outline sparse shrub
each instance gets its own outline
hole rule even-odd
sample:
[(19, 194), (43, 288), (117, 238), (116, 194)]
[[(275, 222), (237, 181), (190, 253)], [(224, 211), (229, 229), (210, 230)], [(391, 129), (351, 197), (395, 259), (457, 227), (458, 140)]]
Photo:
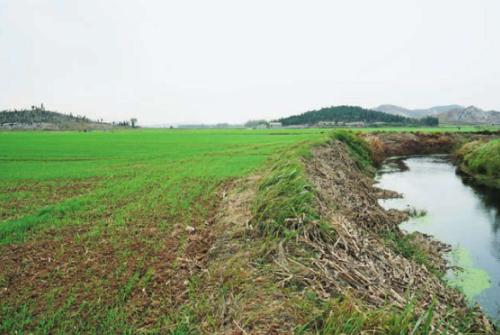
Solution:
[(369, 143), (370, 147), (370, 154), (371, 160), (375, 166), (380, 166), (387, 156), (388, 148), (387, 144), (378, 137), (370, 134), (367, 134), (362, 137)]
[(423, 209), (418, 209), (414, 207), (411, 208), (407, 210), (407, 211), (410, 217), (423, 217), (427, 215), (427, 210)]

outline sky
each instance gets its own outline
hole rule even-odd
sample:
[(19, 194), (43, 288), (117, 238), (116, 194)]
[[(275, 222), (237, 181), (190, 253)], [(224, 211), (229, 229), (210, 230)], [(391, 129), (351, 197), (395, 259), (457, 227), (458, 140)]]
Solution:
[(500, 0), (356, 0), (297, 1), (293, 0), (211, 1), (47, 0), (0, 0), (0, 110), (29, 107), (43, 103), (46, 109), (112, 121), (136, 117), (141, 125), (181, 123), (242, 123), (249, 119), (272, 119), (330, 106), (347, 104), (369, 108), (384, 104), (393, 104), (411, 108), (422, 108), (447, 104), (474, 105), (487, 110), (500, 110)]

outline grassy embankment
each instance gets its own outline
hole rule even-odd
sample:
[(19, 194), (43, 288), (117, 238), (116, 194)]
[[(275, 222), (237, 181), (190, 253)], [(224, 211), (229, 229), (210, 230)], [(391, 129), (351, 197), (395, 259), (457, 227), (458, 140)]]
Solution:
[(493, 140), (488, 142), (478, 141), (471, 142), (464, 145), (457, 151), (456, 156), (460, 164), (463, 171), (474, 176), (479, 183), (495, 187), (500, 188), (500, 140)]
[[(220, 193), (228, 182), (256, 172), (266, 167), (270, 168), (258, 190), (254, 210), (261, 233), (266, 239), (283, 238), (290, 240), (311, 227), (293, 225), (285, 219), (292, 217), (315, 218), (313, 188), (306, 180), (300, 159), (308, 156), (308, 146), (329, 141), (320, 139), (324, 130), (232, 131), (143, 131), (106, 133), (0, 133), (0, 259), (0, 285), (2, 305), (0, 313), (0, 333), (106, 333), (169, 332), (178, 334), (202, 332), (202, 328), (217, 329), (224, 320), (224, 310), (210, 304), (211, 300), (198, 287), (199, 276), (193, 266), (182, 264), (184, 258), (198, 259), (195, 265), (203, 266), (210, 243), (210, 223), (221, 200)], [(358, 333), (363, 330), (376, 330), (394, 334), (414, 329), (416, 334), (429, 334), (432, 308), (424, 315), (416, 315), (409, 300), (408, 309), (401, 313), (390, 308), (372, 311), (361, 308), (347, 297), (332, 298), (327, 303), (309, 294), (295, 302), (299, 317), (295, 329), (297, 333)], [(403, 241), (398, 244), (402, 252), (419, 262), (419, 250)], [(325, 221), (319, 228), (321, 238), (330, 241), (335, 233)], [(349, 147), (366, 160), (366, 153), (357, 150), (358, 143), (348, 143)], [(218, 296), (223, 295), (228, 286), (222, 285)], [(259, 258), (248, 262), (262, 263)]]
[[(266, 223), (259, 226), (264, 232), (284, 241), (293, 241), (297, 235), (307, 235), (309, 239), (333, 244), (337, 240), (333, 224), (322, 220), (315, 211), (314, 187), (308, 183), (303, 173), (303, 166), (296, 158), (308, 159), (309, 147), (303, 147), (304, 150), (277, 157), (269, 173), (260, 185), (257, 195), (255, 211), (259, 216), (259, 221)], [(297, 302), (303, 315), (308, 315), (308, 311), (317, 311), (305, 318), (305, 323), (297, 328), (298, 333), (331, 334), (357, 334), (365, 331), (380, 334), (430, 334), (433, 327), (443, 323), (444, 319), (436, 320), (433, 314), (434, 302), (425, 313), (418, 313), (416, 305), (418, 294), (412, 301), (408, 300), (406, 309), (402, 311), (390, 306), (376, 309), (368, 308), (363, 301), (347, 296), (333, 298), (326, 302), (313, 295), (306, 294), (303, 299)], [(402, 235), (389, 230), (381, 229), (379, 233), (386, 246), (394, 252), (419, 264), (425, 265), (434, 275), (443, 280), (444, 274), (434, 269), (427, 252), (415, 240), (415, 234)], [(360, 137), (349, 131), (338, 130), (329, 134), (328, 138), (333, 138), (345, 143), (356, 158), (358, 167), (366, 170), (371, 164), (369, 144)], [(452, 325), (457, 332), (467, 333), (466, 329), (471, 323), (471, 315), (462, 312), (457, 314), (455, 309), (450, 308), (449, 314), (455, 314), (451, 323), (439, 331), (446, 332)], [(330, 144), (328, 140), (316, 143), (316, 145)], [(293, 217), (302, 218), (297, 222), (288, 220)], [(303, 266), (308, 266), (307, 261)]]

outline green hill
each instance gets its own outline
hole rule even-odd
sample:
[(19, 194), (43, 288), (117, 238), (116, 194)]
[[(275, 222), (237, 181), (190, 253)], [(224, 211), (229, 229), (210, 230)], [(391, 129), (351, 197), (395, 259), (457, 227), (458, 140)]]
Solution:
[[(368, 123), (381, 122), (391, 123), (412, 124), (421, 124), (420, 120), (370, 110), (355, 106), (337, 106), (335, 107), (329, 107), (318, 110), (309, 111), (301, 114), (279, 119), (277, 121), (282, 123), (285, 126), (307, 124), (311, 125), (316, 124), (321, 121), (340, 122), (364, 122)], [(434, 123), (438, 120), (433, 120), (426, 119), (424, 122)]]
[(23, 124), (46, 123), (91, 123), (95, 121), (89, 119), (84, 116), (74, 116), (71, 114), (69, 115), (51, 111), (36, 107), (29, 110), (28, 109), (9, 111), (0, 111), (0, 124)]

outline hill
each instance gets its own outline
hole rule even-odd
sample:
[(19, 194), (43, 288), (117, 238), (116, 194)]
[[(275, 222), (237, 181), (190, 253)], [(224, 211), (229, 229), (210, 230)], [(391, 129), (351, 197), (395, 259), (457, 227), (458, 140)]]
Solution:
[(426, 109), (413, 109), (413, 110), (398, 106), (394, 105), (386, 104), (385, 105), (381, 105), (373, 109), (373, 110), (395, 115), (398, 115), (411, 118), (421, 118), (427, 116), (434, 116), (438, 114), (452, 110), (457, 109), (464, 108), (459, 105), (453, 105), (437, 106)]
[(401, 116), (365, 109), (355, 106), (338, 106), (334, 107), (329, 107), (318, 110), (309, 111), (301, 114), (279, 119), (277, 121), (282, 123), (285, 126), (307, 124), (316, 124), (321, 121), (350, 122), (365, 122), (369, 123), (380, 122), (392, 123), (413, 124), (418, 124), (419, 120), (409, 118)]
[(0, 114), (0, 124), (22, 124), (45, 123), (84, 123), (95, 122), (83, 116), (74, 116), (71, 114), (69, 115), (51, 111), (49, 111), (39, 108), (33, 108), (35, 109), (27, 110), (1, 111)]
[[(42, 104), (42, 107), (38, 107), (34, 106), (30, 109), (14, 110), (6, 110), (0, 111), (0, 129), (15, 130), (70, 130), (101, 129), (107, 129), (115, 126), (114, 125), (89, 119), (85, 116), (75, 116), (71, 114), (66, 114), (45, 110)], [(127, 125), (128, 121), (119, 123), (116, 125)]]
[(470, 106), (466, 108), (461, 108), (448, 111), (437, 115), (439, 119), (440, 123), (451, 124), (474, 124), (481, 125), (500, 124), (500, 112), (494, 111), (485, 111), (481, 109), (474, 106)]

